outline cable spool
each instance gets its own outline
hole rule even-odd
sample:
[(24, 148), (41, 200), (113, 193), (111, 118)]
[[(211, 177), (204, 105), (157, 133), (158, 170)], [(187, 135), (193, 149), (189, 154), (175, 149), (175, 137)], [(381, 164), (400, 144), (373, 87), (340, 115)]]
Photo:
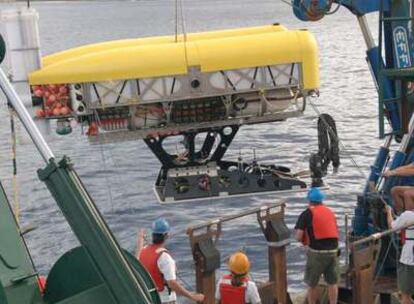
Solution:
[(326, 15), (329, 14), (332, 6), (333, 0), (293, 0), (293, 8), (295, 16), (304, 21), (317, 21), (321, 19)]

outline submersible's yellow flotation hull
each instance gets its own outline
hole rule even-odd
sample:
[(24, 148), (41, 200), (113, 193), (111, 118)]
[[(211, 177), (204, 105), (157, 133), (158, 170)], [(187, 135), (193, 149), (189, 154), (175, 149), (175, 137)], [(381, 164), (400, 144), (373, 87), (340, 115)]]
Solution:
[(95, 52), (105, 51), (116, 48), (132, 47), (152, 44), (167, 43), (182, 42), (185, 40), (190, 41), (221, 38), (241, 36), (264, 33), (267, 33), (283, 31), (287, 31), (287, 28), (279, 24), (274, 24), (272, 25), (260, 26), (252, 27), (231, 29), (216, 31), (194, 33), (190, 33), (185, 36), (181, 34), (174, 36), (160, 36), (144, 38), (128, 39), (111, 41), (99, 43), (78, 47), (68, 50), (63, 51), (44, 57), (42, 60), (43, 67), (60, 61), (66, 60)]
[(312, 34), (307, 31), (288, 31), (281, 28), (277, 30), (271, 30), (278, 27), (264, 27), (253, 30), (249, 29), (240, 30), (233, 32), (220, 32), (189, 35), (189, 40), (175, 43), (174, 37), (148, 38), (139, 39), (134, 42), (123, 41), (96, 45), (64, 52), (44, 59), (45, 65), (41, 70), (33, 72), (29, 78), (31, 85), (66, 83), (83, 83), (127, 79), (152, 78), (187, 74), (190, 67), (197, 67), (203, 73), (227, 70), (295, 63), (301, 64), (303, 81), (302, 88), (307, 90), (319, 88), (318, 50), (316, 42)]
[(301, 114), (304, 108), (300, 102), (302, 97), (319, 88), (319, 68), (318, 47), (313, 35), (305, 30), (288, 30), (280, 25), (266, 26), (189, 34), (185, 37), (181, 35), (122, 40), (83, 46), (48, 56), (43, 59), (43, 68), (29, 75), (29, 81), (33, 88), (34, 98), (41, 99), (42, 108), (38, 112), (40, 117), (52, 118), (85, 116), (80, 121), (97, 119), (104, 130), (142, 131), (142, 137), (155, 129), (170, 128), (182, 130), (201, 128), (203, 123), (211, 127), (229, 124), (241, 124), (278, 121)]

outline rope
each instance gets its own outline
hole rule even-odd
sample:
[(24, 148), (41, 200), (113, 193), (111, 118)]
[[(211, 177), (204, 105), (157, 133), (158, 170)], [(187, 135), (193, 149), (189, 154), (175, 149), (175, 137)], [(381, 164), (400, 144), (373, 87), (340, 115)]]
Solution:
[(328, 165), (332, 162), (334, 169), (338, 168), (340, 164), (339, 146), (336, 125), (334, 119), (328, 114), (320, 114), (317, 125), (318, 131), (318, 141), (319, 151), (318, 153), (322, 160), (322, 170), (326, 173)]
[[(112, 189), (110, 183), (109, 183), (107, 174), (105, 174), (105, 182), (107, 186), (107, 192), (109, 196), (111, 207), (111, 211), (114, 212), (114, 206), (113, 202)], [(107, 167), (105, 155), (105, 150), (104, 145), (100, 139), (99, 141), (99, 147), (104, 166), (104, 170), (107, 171)], [(98, 114), (96, 110), (94, 112), (96, 120), (97, 123), (98, 121), (98, 125), (101, 125), (100, 119)]]
[(18, 268), (20, 266), (18, 265), (16, 266), (12, 265), (9, 263), (7, 261), (3, 256), (4, 255), (0, 254), (0, 260), (4, 265), (7, 268), (13, 270)]
[(175, 0), (175, 41), (177, 44), (178, 40), (178, 21), (179, 23), (178, 16), (178, 0)]
[(333, 10), (330, 11), (325, 14), (327, 15), (332, 15), (339, 11), (339, 10), (342, 5), (342, 0), (337, 0), (337, 7)]
[[(384, 256), (384, 257), (381, 262), (380, 266), (377, 270), (376, 274), (373, 281), (373, 286), (376, 286), (377, 281), (380, 275), (385, 264), (386, 258), (388, 255), (391, 247), (393, 243), (391, 240), (390, 240)], [(393, 238), (392, 235), (391, 238)]]
[(14, 115), (15, 115), (14, 111), (10, 106), (9, 111), (10, 117), (11, 139), (12, 157), (13, 175), (12, 180), (13, 196), (13, 200), (14, 214), (18, 225), (20, 222), (20, 211), (19, 190), (19, 186), (17, 176), (17, 142), (15, 126)]
[(362, 177), (367, 178), (367, 176), (362, 168), (361, 168), (345, 146), (336, 134), (331, 130), (330, 126), (326, 120), (323, 118), (321, 113), (317, 107), (313, 102), (312, 98), (310, 98), (309, 103), (310, 104), (312, 108), (325, 125), (328, 130), (330, 134), (338, 143), (341, 149), (339, 150), (348, 156), (355, 167)]
[(187, 35), (185, 21), (182, 0), (177, 0), (179, 1), (180, 11), (181, 22), (183, 34), (184, 42), (184, 47), (185, 57), (187, 68), (188, 66), (188, 62), (187, 45)]

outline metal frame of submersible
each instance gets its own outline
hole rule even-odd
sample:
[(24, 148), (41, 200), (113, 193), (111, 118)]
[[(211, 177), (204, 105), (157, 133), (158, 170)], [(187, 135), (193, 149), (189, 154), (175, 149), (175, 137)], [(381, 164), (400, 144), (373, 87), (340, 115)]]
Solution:
[[(87, 134), (90, 142), (100, 144), (142, 139), (162, 165), (154, 187), (157, 200), (163, 204), (206, 199), (210, 200), (238, 196), (300, 191), (305, 191), (311, 183), (309, 175), (313, 175), (313, 184), (324, 185), (322, 180), (331, 159), (335, 169), (340, 165), (336, 139), (330, 132), (336, 133), (335, 122), (326, 115), (331, 132), (321, 128), (319, 151), (312, 160), (311, 172), (294, 172), (281, 164), (265, 164), (258, 161), (254, 150), (252, 161), (246, 161), (246, 154), (240, 152), (236, 160), (225, 160), (225, 155), (239, 130), (246, 125), (272, 123), (275, 130), (288, 119), (302, 116), (309, 98), (318, 96), (319, 80), (318, 47), (312, 33), (305, 30), (290, 30), (277, 23), (270, 25), (168, 36), (118, 40), (70, 49), (43, 57), (39, 66), (29, 72), (28, 80), (31, 88), (33, 104), (38, 114), (35, 120), (42, 122), (53, 119), (57, 121), (57, 133), (62, 135), (71, 133), (70, 121), (88, 128)], [(167, 53), (171, 60), (164, 60)], [(244, 150), (254, 148), (247, 145)]]

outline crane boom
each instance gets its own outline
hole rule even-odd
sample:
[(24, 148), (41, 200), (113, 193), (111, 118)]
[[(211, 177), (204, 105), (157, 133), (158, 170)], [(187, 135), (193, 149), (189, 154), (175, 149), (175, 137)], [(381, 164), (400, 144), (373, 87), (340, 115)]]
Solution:
[[(45, 183), (86, 253), (86, 263), (90, 263), (101, 279), (103, 284), (99, 286), (100, 292), (106, 295), (106, 303), (118, 304), (147, 303), (145, 304), (159, 303), (159, 298), (153, 284), (145, 281), (146, 273), (131, 264), (109, 228), (100, 212), (66, 157), (56, 163), (53, 153), (46, 142), (27, 111), (17, 93), (2, 70), (0, 68), (0, 86), (22, 123), (47, 165), (44, 169), (38, 171), (39, 178)], [(86, 299), (91, 302), (99, 296), (91, 287), (81, 295), (71, 294), (71, 298), (66, 302), (76, 304), (85, 303)]]
[[(414, 132), (414, 121), (412, 117), (413, 89), (412, 85), (414, 78), (413, 57), (414, 59), (412, 20), (414, 1), (407, 0), (292, 0), (294, 16), (304, 21), (317, 21), (343, 7), (347, 8), (357, 19), (367, 47), (366, 56), (378, 93), (379, 127), (379, 134), (381, 138), (385, 137), (384, 145), (380, 148), (365, 185), (364, 192), (359, 195), (353, 223), (353, 234), (359, 237), (368, 235), (387, 229), (386, 219), (383, 211), (384, 203), (392, 205), (394, 204), (390, 194), (392, 187), (399, 185), (413, 185), (414, 179), (410, 178), (399, 179), (394, 177), (383, 180), (380, 175), (387, 168), (393, 169), (400, 166), (414, 161), (414, 143), (411, 139)], [(376, 43), (365, 16), (375, 12), (379, 14), (378, 38)], [(396, 250), (391, 250), (389, 254), (385, 253), (380, 260), (384, 260), (388, 269), (395, 268)], [(389, 147), (394, 139), (401, 144), (398, 150), (392, 156)], [(385, 127), (387, 123), (390, 127), (390, 132), (386, 133)]]

